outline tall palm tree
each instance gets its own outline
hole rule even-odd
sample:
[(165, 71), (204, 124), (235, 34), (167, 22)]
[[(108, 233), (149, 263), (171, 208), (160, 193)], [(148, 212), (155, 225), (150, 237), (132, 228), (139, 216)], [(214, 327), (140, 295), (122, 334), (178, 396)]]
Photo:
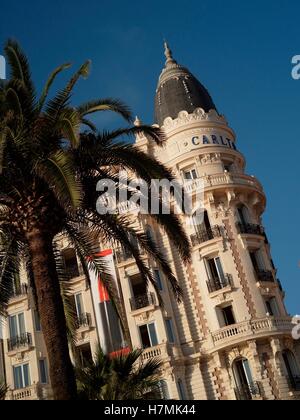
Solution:
[(94, 400), (142, 400), (160, 399), (161, 397), (159, 390), (159, 375), (162, 362), (158, 359), (151, 359), (144, 363), (141, 360), (142, 350), (133, 350), (128, 354), (119, 356), (115, 358), (111, 358), (103, 353), (101, 349), (98, 349), (93, 362), (88, 363), (86, 367), (76, 369), (77, 379), (78, 379), (79, 397), (83, 399)]
[[(120, 169), (127, 169), (135, 176), (145, 180), (151, 190), (151, 179), (174, 178), (165, 166), (122, 139), (142, 132), (159, 145), (164, 143), (163, 133), (157, 128), (146, 126), (134, 127), (99, 133), (88, 118), (90, 114), (108, 110), (118, 113), (128, 122), (133, 121), (127, 107), (119, 101), (110, 99), (94, 100), (77, 107), (70, 106), (71, 95), (77, 81), (88, 74), (89, 62), (84, 63), (70, 79), (64, 88), (48, 99), (50, 89), (57, 75), (70, 66), (65, 64), (55, 69), (47, 81), (39, 99), (31, 77), (28, 61), (18, 44), (10, 39), (4, 47), (10, 70), (10, 78), (6, 81), (0, 81), (0, 297), (0, 314), (6, 314), (6, 305), (12, 293), (13, 283), (19, 276), (21, 261), (25, 261), (30, 283), (36, 299), (49, 359), (49, 373), (55, 399), (76, 399), (76, 382), (70, 358), (66, 333), (66, 322), (61, 294), (54, 240), (60, 234), (66, 235), (77, 251), (87, 277), (90, 269), (103, 274), (106, 269), (100, 258), (94, 256), (96, 251), (95, 238), (118, 241), (131, 252), (145, 282), (151, 282), (157, 290), (157, 286), (150, 270), (140, 255), (140, 248), (156, 261), (169, 280), (177, 299), (181, 298), (181, 289), (167, 261), (151, 238), (136, 231), (127, 217), (119, 214), (99, 214), (96, 210), (96, 202), (99, 197), (95, 186), (100, 179), (107, 178), (117, 182), (115, 174)], [(187, 262), (190, 256), (189, 242), (178, 219), (174, 214), (168, 215), (159, 214), (151, 216), (165, 231), (182, 258)], [(114, 290), (109, 274), (101, 276), (109, 292), (113, 296)]]

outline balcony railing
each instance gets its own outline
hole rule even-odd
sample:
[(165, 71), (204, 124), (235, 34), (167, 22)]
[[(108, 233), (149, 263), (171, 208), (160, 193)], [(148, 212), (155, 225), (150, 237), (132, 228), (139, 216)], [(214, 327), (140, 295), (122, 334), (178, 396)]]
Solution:
[(32, 337), (30, 333), (24, 333), (19, 336), (13, 337), (9, 339), (8, 340), (8, 351), (12, 351), (23, 347), (27, 347), (31, 345), (32, 345)]
[(257, 224), (243, 223), (238, 223), (237, 226), (239, 233), (243, 234), (247, 234), (260, 235), (265, 237), (265, 232), (263, 226)]
[(219, 173), (221, 174), (208, 175), (186, 183), (185, 186), (186, 191), (190, 193), (194, 193), (193, 192), (203, 188), (213, 188), (225, 185), (231, 184), (235, 184), (247, 187), (253, 188), (263, 193), (263, 188), (259, 181), (255, 178), (247, 175), (242, 174), (226, 173)]
[(22, 284), (20, 285), (15, 287), (11, 296), (11, 298), (21, 297), (22, 296), (26, 296), (28, 293), (28, 285), (26, 284)]
[(222, 231), (221, 227), (216, 225), (210, 228), (206, 229), (199, 230), (196, 234), (192, 235), (191, 234), (191, 239), (193, 246), (196, 246), (208, 241), (213, 240), (211, 239), (222, 237)]
[(257, 279), (262, 282), (274, 282), (274, 277), (272, 271), (268, 270), (263, 270), (257, 269), (256, 271), (255, 269)]
[(78, 316), (77, 315), (77, 320), (76, 325), (77, 323), (77, 329), (84, 327), (90, 327), (91, 325), (91, 315), (88, 313), (83, 313)]
[(254, 382), (249, 384), (245, 384), (242, 386), (240, 386), (235, 389), (235, 392), (237, 400), (251, 400), (260, 396), (261, 396), (261, 392), (259, 383), (258, 382)]
[(272, 334), (277, 333), (286, 332), (290, 333), (293, 327), (292, 323), (292, 319), (289, 317), (267, 317), (265, 318), (246, 321), (236, 324), (225, 327), (211, 334), (214, 346), (226, 346), (231, 344), (234, 342), (248, 339), (256, 335)]
[(152, 293), (148, 293), (150, 294), (146, 294), (138, 296), (137, 296), (130, 298), (130, 302), (131, 310), (137, 310), (142, 309), (147, 307), (152, 306), (156, 304), (156, 299), (154, 294)]
[(213, 293), (220, 290), (225, 289), (223, 288), (229, 287), (233, 285), (233, 282), (232, 275), (228, 274), (225, 274), (225, 275), (219, 278), (217, 277), (218, 278), (209, 279), (209, 281), (207, 283), (209, 293)]

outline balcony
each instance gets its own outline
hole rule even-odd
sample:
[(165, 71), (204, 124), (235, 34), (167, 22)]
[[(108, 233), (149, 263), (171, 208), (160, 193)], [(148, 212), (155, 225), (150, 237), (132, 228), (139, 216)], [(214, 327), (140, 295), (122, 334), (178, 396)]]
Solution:
[(77, 329), (84, 328), (89, 328), (91, 325), (91, 315), (88, 313), (81, 313), (77, 318), (76, 323)]
[(274, 277), (272, 271), (268, 270), (264, 270), (258, 269), (256, 271), (255, 269), (256, 276), (258, 280), (258, 281), (263, 282), (275, 282)]
[(193, 246), (196, 246), (213, 239), (222, 237), (222, 231), (221, 227), (216, 225), (208, 229), (199, 230), (196, 234), (192, 235), (191, 236), (191, 241)]
[(264, 236), (265, 238), (265, 232), (263, 226), (255, 224), (245, 223), (237, 223), (237, 228), (240, 234), (247, 234)]
[(226, 274), (221, 278), (217, 278), (209, 279), (209, 281), (207, 283), (209, 293), (213, 293), (228, 287), (232, 287), (233, 286), (233, 282), (232, 275), (228, 274)]
[(39, 400), (39, 389), (37, 383), (33, 385), (22, 389), (11, 390), (13, 391), (8, 391), (6, 398), (6, 399), (11, 400)]
[(246, 321), (228, 326), (221, 329), (216, 332), (212, 333), (212, 344), (214, 348), (220, 348), (230, 346), (238, 342), (247, 341), (255, 336), (260, 337), (271, 335), (278, 335), (284, 333), (291, 333), (293, 326), (291, 317), (287, 317), (283, 318), (279, 317), (267, 317), (265, 318)]
[(27, 348), (31, 346), (32, 346), (32, 337), (30, 333), (24, 333), (19, 336), (14, 337), (7, 340), (8, 346), (8, 351), (10, 352), (21, 349)]
[(197, 191), (204, 188), (206, 189), (222, 187), (228, 185), (236, 185), (257, 190), (258, 192), (263, 193), (263, 188), (260, 182), (254, 177), (242, 174), (232, 173), (221, 173), (219, 174), (209, 175), (190, 181), (185, 184), (185, 190), (190, 193)]
[(146, 294), (138, 296), (137, 296), (130, 298), (130, 302), (131, 310), (134, 311), (138, 310), (151, 306), (155, 306), (156, 304), (156, 299), (154, 293), (148, 293), (150, 294)]
[(157, 346), (148, 348), (143, 350), (143, 352), (141, 356), (142, 360), (146, 362), (151, 359), (155, 358), (159, 358), (161, 359), (169, 357), (168, 345), (164, 343)]
[(235, 393), (237, 400), (252, 400), (261, 397), (261, 393), (260, 386), (258, 382), (254, 382), (250, 384), (246, 384), (242, 386), (235, 388)]

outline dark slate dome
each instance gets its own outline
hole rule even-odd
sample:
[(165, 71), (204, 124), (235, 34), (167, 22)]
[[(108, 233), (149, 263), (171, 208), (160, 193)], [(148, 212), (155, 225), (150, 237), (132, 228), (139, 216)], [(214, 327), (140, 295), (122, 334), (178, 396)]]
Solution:
[(177, 118), (179, 112), (184, 110), (191, 114), (196, 108), (203, 108), (206, 113), (212, 109), (217, 110), (210, 95), (204, 86), (192, 75), (188, 69), (181, 66), (173, 59), (171, 50), (165, 42), (165, 54), (167, 59), (165, 67), (160, 76), (156, 92), (155, 103), (155, 123), (162, 127), (164, 120), (168, 117)]

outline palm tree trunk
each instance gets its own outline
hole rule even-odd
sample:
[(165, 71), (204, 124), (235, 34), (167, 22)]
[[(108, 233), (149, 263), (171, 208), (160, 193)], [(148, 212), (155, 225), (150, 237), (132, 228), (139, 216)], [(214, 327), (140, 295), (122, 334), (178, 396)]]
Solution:
[(66, 333), (66, 323), (60, 289), (53, 252), (52, 241), (52, 235), (45, 231), (39, 229), (35, 229), (27, 233), (27, 238), (29, 246), (31, 257), (34, 280), (36, 288), (38, 308), (39, 312), (41, 325), (49, 359), (49, 372), (54, 399), (59, 400), (65, 400), (76, 399), (77, 394), (75, 377), (73, 367), (70, 358), (67, 338)]

